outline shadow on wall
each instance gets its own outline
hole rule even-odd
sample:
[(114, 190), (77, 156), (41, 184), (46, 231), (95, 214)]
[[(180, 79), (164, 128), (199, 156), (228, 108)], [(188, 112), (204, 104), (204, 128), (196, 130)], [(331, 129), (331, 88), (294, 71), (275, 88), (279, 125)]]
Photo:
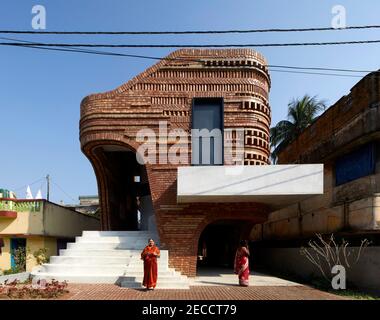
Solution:
[[(290, 280), (296, 280), (306, 283), (310, 283), (312, 279), (322, 278), (316, 267), (300, 254), (300, 248), (269, 248), (261, 247), (256, 249), (252, 252), (256, 266), (260, 265), (267, 271), (274, 273)], [(360, 259), (357, 264), (347, 270), (347, 285), (365, 292), (380, 294), (380, 279), (379, 275), (380, 265), (380, 247), (368, 247), (362, 254)], [(356, 246), (355, 251), (360, 250)]]

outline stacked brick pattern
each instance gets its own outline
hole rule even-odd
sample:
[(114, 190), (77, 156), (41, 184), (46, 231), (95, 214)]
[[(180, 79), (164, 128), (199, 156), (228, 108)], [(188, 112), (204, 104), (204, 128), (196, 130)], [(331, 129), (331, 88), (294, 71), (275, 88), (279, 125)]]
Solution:
[[(98, 182), (102, 215), (102, 229), (109, 230), (109, 217), (108, 192), (105, 177), (107, 173), (102, 163), (101, 155), (95, 150), (98, 145), (122, 145), (135, 152), (140, 144), (136, 140), (136, 133), (141, 129), (148, 128), (154, 130), (157, 136), (160, 121), (168, 121), (168, 131), (183, 129), (190, 136), (192, 99), (196, 97), (224, 97), (224, 126), (228, 139), (234, 140), (233, 129), (244, 129), (244, 161), (236, 164), (253, 165), (264, 165), (269, 163), (269, 130), (271, 114), (268, 98), (270, 82), (266, 61), (261, 55), (251, 49), (205, 50), (191, 50), (176, 51), (120, 87), (110, 92), (88, 96), (81, 103), (80, 137), (82, 149), (93, 165)], [(267, 216), (267, 207), (254, 203), (201, 204), (177, 205), (176, 198), (177, 165), (165, 164), (147, 164), (146, 166), (161, 244), (165, 248), (170, 250), (170, 264), (188, 275), (196, 275), (196, 254), (199, 236), (206, 225), (220, 219), (236, 219), (247, 220), (249, 224), (263, 222)], [(167, 141), (166, 136), (161, 136), (159, 143), (168, 143), (168, 149), (176, 140)]]

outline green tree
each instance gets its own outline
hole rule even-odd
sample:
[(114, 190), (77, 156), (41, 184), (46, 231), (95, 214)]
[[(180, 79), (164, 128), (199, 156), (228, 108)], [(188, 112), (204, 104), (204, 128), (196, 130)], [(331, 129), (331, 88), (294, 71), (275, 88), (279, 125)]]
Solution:
[(283, 120), (279, 122), (275, 126), (270, 129), (270, 142), (272, 150), (271, 156), (273, 164), (276, 163), (279, 152), (292, 142), (300, 133), (317, 119), (318, 115), (321, 111), (325, 110), (326, 106), (325, 102), (314, 97), (310, 97), (308, 94), (299, 99), (293, 99), (288, 105), (288, 111), (287, 120)]

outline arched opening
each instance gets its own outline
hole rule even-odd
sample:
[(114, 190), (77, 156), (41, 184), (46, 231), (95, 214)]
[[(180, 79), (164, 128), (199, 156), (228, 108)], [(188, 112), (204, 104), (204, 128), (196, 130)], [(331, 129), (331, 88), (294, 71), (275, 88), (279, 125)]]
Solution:
[(103, 198), (102, 214), (106, 215), (104, 221), (108, 221), (106, 229), (114, 231), (129, 231), (146, 230), (155, 231), (156, 227), (148, 177), (145, 165), (139, 164), (136, 159), (136, 153), (126, 147), (118, 145), (104, 145), (96, 148), (95, 152), (101, 164), (101, 177), (104, 187), (99, 196)]
[(249, 232), (255, 222), (245, 220), (220, 220), (206, 226), (206, 227), (201, 234), (198, 243), (197, 266), (197, 271), (212, 269), (233, 269), (235, 253), (240, 240), (248, 240)]

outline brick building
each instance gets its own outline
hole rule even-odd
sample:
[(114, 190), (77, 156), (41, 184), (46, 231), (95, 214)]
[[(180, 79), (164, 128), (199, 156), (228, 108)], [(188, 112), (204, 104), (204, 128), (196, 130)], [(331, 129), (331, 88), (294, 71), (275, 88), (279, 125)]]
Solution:
[[(81, 103), (80, 138), (82, 150), (93, 166), (98, 183), (102, 230), (149, 230), (156, 234), (162, 248), (169, 249), (169, 264), (188, 276), (195, 276), (197, 266), (197, 256), (205, 256), (215, 265), (227, 265), (231, 264), (238, 239), (248, 238), (254, 225), (264, 223), (270, 212), (308, 195), (321, 193), (321, 166), (269, 166), (269, 132), (271, 113), (268, 98), (271, 83), (266, 61), (260, 54), (250, 49), (206, 50), (191, 50), (177, 50), (120, 87), (109, 92), (87, 96)], [(194, 161), (195, 151), (202, 153), (202, 147), (195, 145), (191, 129), (219, 129), (223, 132), (221, 158), (214, 147), (209, 155), (211, 162)], [(187, 161), (175, 164), (165, 160), (169, 149), (180, 142), (180, 131), (191, 141), (179, 143), (190, 147), (184, 157)], [(142, 164), (136, 159), (136, 154), (143, 143), (147, 143), (155, 152), (155, 159), (164, 160)], [(240, 157), (223, 153), (226, 145), (244, 151)], [(139, 135), (141, 128), (148, 131), (143, 140)], [(225, 173), (234, 166), (241, 172)], [(158, 137), (154, 141), (149, 139), (149, 135)], [(138, 223), (137, 214), (141, 214), (141, 223)], [(165, 130), (160, 129), (165, 124)]]
[(255, 241), (259, 254), (261, 262), (276, 269), (292, 273), (310, 279), (315, 270), (299, 252), (299, 248), (317, 233), (326, 234), (334, 233), (338, 238), (344, 238), (354, 247), (359, 246), (362, 239), (369, 239), (372, 243), (356, 265), (348, 270), (347, 279), (362, 289), (380, 292), (379, 269), (380, 257), (380, 80), (378, 72), (373, 72), (364, 77), (352, 88), (350, 92), (325, 111), (320, 117), (279, 154), (278, 163), (324, 163), (324, 195), (317, 195), (270, 213), (267, 222), (254, 226), (250, 238)]

